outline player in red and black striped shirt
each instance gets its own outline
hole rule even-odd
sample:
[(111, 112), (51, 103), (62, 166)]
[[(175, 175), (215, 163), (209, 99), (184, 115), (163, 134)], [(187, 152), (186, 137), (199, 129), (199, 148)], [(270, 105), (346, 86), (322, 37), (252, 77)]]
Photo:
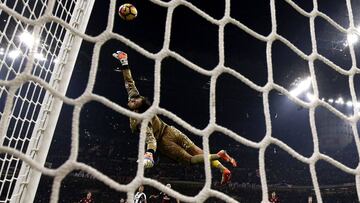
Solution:
[(94, 198), (93, 200), (92, 193), (90, 192), (88, 192), (86, 197), (85, 197), (78, 202), (81, 203), (94, 203)]

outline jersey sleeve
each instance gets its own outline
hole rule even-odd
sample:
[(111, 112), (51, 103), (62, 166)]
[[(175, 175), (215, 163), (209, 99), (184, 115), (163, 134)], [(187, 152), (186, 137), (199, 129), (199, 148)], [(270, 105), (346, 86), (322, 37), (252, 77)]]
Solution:
[[(155, 151), (157, 150), (157, 141), (154, 135), (152, 124), (152, 122), (149, 122), (148, 126), (146, 128), (146, 136), (145, 140), (146, 146), (146, 150), (151, 149)], [(136, 119), (132, 118), (130, 118), (130, 126), (132, 133), (138, 132), (140, 123)]]
[(124, 80), (125, 84), (125, 87), (128, 94), (128, 99), (133, 98), (131, 97), (136, 97), (140, 96), (139, 92), (136, 87), (135, 85), (135, 81), (133, 80), (132, 75), (130, 69), (124, 69), (126, 70), (122, 70)]
[(131, 118), (129, 118), (130, 122), (130, 128), (132, 133), (134, 133), (138, 131), (138, 127), (139, 123), (137, 119)]
[(146, 129), (146, 137), (145, 142), (147, 146), (146, 147), (147, 150), (150, 149), (154, 150), (155, 152), (157, 148), (157, 142), (155, 137), (153, 131), (151, 123), (150, 122)]

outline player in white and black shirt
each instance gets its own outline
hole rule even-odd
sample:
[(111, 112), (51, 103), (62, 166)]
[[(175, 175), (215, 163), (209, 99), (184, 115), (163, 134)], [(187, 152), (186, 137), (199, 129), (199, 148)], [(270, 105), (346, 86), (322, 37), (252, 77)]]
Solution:
[(142, 191), (144, 191), (144, 187), (142, 186), (140, 186), (134, 197), (134, 203), (147, 203), (146, 194)]

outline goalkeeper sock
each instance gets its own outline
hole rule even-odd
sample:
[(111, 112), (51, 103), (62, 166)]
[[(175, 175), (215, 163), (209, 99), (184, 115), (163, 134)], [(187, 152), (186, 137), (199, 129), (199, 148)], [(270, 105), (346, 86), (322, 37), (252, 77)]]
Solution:
[[(200, 155), (195, 155), (191, 157), (190, 163), (193, 164), (203, 163), (204, 161), (204, 155), (202, 154), (198, 154)], [(210, 160), (213, 161), (211, 160), (215, 160), (219, 159), (219, 156), (217, 154), (211, 154), (209, 157)]]
[(213, 168), (217, 168), (221, 171), (219, 172), (223, 172), (226, 168), (222, 165), (220, 161), (216, 160), (212, 161), (211, 160), (211, 165)]

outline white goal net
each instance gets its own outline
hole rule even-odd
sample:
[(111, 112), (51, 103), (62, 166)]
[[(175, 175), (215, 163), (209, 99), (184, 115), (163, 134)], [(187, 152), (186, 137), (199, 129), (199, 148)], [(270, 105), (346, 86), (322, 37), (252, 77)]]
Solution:
[[(166, 16), (162, 48), (156, 52), (150, 51), (124, 36), (114, 32), (115, 21), (118, 3), (114, 0), (106, 1), (109, 5), (108, 15), (106, 29), (96, 36), (84, 34), (95, 0), (1, 0), (0, 7), (0, 90), (0, 110), (1, 114), (0, 129), (0, 202), (32, 202), (34, 198), (41, 175), (53, 177), (51, 193), (51, 202), (59, 202), (61, 182), (74, 170), (81, 170), (118, 192), (126, 192), (129, 203), (133, 201), (135, 191), (142, 184), (154, 187), (185, 202), (203, 202), (212, 197), (228, 202), (237, 202), (236, 198), (212, 188), (212, 177), (209, 160), (205, 161), (205, 183), (203, 189), (195, 196), (184, 195), (166, 187), (158, 181), (144, 176), (143, 160), (146, 126), (152, 116), (158, 114), (168, 118), (194, 134), (201, 136), (204, 151), (206, 158), (210, 153), (209, 140), (212, 134), (216, 132), (226, 135), (234, 141), (258, 150), (258, 164), (262, 198), (262, 202), (268, 202), (269, 197), (268, 180), (265, 161), (265, 154), (270, 145), (275, 145), (308, 166), (317, 203), (323, 202), (316, 170), (317, 161), (325, 161), (346, 173), (354, 176), (357, 195), (360, 196), (359, 167), (352, 168), (321, 152), (315, 113), (318, 108), (324, 108), (334, 116), (343, 121), (347, 134), (352, 134), (358, 152), (360, 147), (357, 125), (360, 116), (354, 78), (360, 72), (357, 66), (357, 54), (353, 44), (347, 44), (352, 65), (347, 71), (319, 52), (317, 44), (317, 30), (315, 19), (321, 18), (340, 33), (359, 36), (359, 31), (355, 25), (351, 0), (345, 0), (349, 27), (344, 27), (319, 10), (317, 0), (312, 0), (313, 8), (309, 11), (305, 10), (294, 1), (282, 0), (296, 13), (307, 19), (311, 46), (309, 54), (303, 51), (278, 32), (277, 13), (276, 4), (280, 1), (268, 0), (269, 7), (271, 30), (267, 35), (260, 34), (233, 17), (231, 13), (233, 1), (225, 0), (222, 18), (216, 19), (193, 4), (185, 0), (174, 0), (170, 1), (150, 0), (152, 4), (166, 9)], [(136, 177), (128, 184), (122, 184), (110, 178), (95, 168), (78, 161), (80, 115), (84, 105), (92, 101), (98, 102), (122, 115), (142, 119), (138, 155), (139, 161)], [(94, 92), (99, 63), (101, 48), (110, 40), (119, 41), (138, 53), (154, 62), (154, 95), (152, 107), (143, 114), (137, 114)], [(171, 57), (198, 74), (204, 75), (210, 78), (209, 89), (209, 119), (207, 125), (202, 129), (194, 127), (171, 111), (161, 107), (161, 84), (165, 80), (162, 76), (163, 64), (167, 57)], [(229, 75), (256, 92), (261, 96), (266, 132), (260, 141), (254, 141), (245, 137), (241, 134), (222, 126), (217, 118), (217, 108), (218, 80), (224, 74)], [(202, 67), (171, 49), (173, 21), (174, 13), (180, 7), (184, 7), (210, 24), (216, 26), (217, 36), (217, 65), (211, 70)], [(313, 145), (313, 150), (310, 156), (303, 155), (273, 134), (273, 119), (270, 111), (269, 94), (274, 91), (283, 95), (294, 103), (307, 110)], [(265, 44), (266, 66), (267, 78), (265, 85), (259, 85), (234, 68), (226, 65), (224, 31), (227, 25), (234, 26), (254, 39)], [(292, 52), (306, 62), (312, 94), (310, 100), (300, 99), (289, 90), (274, 80), (273, 47), (276, 42), (282, 43)], [(348, 115), (338, 110), (328, 101), (321, 98), (316, 73), (316, 61), (320, 61), (347, 78), (353, 109), (352, 114)], [(44, 166), (61, 108), (63, 103), (73, 106), (71, 138), (71, 151), (67, 161), (56, 169), (50, 169)], [(84, 94), (74, 99), (65, 96), (82, 40), (94, 44), (89, 76)]]

